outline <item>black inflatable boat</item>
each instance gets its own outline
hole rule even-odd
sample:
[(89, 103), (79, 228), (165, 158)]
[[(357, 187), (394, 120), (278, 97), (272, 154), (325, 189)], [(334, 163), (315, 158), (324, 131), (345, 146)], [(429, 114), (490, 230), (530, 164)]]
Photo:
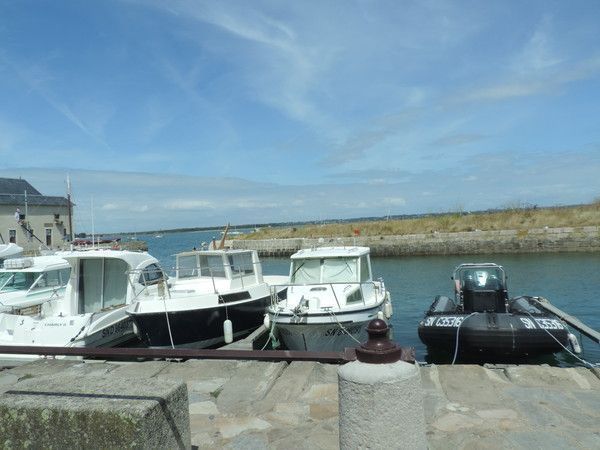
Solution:
[(421, 340), (428, 348), (442, 350), (467, 356), (500, 355), (514, 357), (550, 354), (560, 351), (569, 344), (569, 339), (574, 339), (563, 322), (556, 317), (536, 306), (535, 297), (520, 296), (509, 300), (507, 292), (505, 272), (501, 266), (491, 263), (461, 264), (455, 270), (453, 276), (455, 291), (455, 300), (445, 296), (436, 296), (432, 304), (419, 324), (418, 333)]

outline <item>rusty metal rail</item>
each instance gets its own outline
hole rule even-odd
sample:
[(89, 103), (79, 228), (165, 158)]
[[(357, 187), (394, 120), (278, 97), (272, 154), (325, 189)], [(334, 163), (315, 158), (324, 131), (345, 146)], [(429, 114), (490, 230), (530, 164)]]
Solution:
[(137, 358), (144, 359), (200, 359), (223, 360), (252, 360), (273, 362), (284, 361), (314, 361), (324, 363), (342, 364), (356, 360), (355, 348), (347, 348), (341, 352), (314, 352), (279, 350), (233, 350), (211, 349), (187, 349), (179, 348), (175, 349), (139, 348), (97, 348), (73, 347), (24, 346), (0, 346), (0, 361), (3, 355), (60, 356), (71, 356), (107, 359), (125, 359), (129, 360)]

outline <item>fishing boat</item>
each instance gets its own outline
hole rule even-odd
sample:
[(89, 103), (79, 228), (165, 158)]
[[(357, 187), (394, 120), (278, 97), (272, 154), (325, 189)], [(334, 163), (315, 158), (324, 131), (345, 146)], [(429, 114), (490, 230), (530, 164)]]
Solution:
[[(125, 312), (126, 306), (136, 300), (143, 297), (157, 295), (160, 290), (164, 290), (165, 278), (157, 259), (146, 253), (109, 250), (88, 250), (56, 253), (70, 266), (70, 275), (62, 296), (52, 297), (35, 308), (26, 309), (17, 307), (8, 312), (0, 312), (0, 345), (27, 346), (106, 347), (115, 346), (135, 338), (132, 321)], [(32, 355), (3, 355), (2, 359), (21, 358), (31, 358)]]
[(176, 254), (176, 277), (169, 279), (169, 288), (162, 296), (146, 297), (128, 307), (127, 312), (135, 323), (139, 337), (151, 347), (182, 347), (205, 348), (231, 342), (252, 332), (263, 323), (266, 308), (270, 302), (271, 292), (270, 284), (281, 284), (286, 277), (263, 277), (261, 264), (256, 251), (246, 250), (230, 250), (221, 248), (213, 250), (195, 250)]
[(285, 347), (290, 350), (319, 351), (340, 351), (347, 347), (355, 347), (367, 339), (366, 329), (368, 322), (375, 318), (390, 318), (392, 314), (392, 307), (389, 293), (386, 289), (382, 279), (373, 281), (370, 258), (370, 249), (366, 247), (322, 247), (301, 250), (291, 256), (290, 274), (287, 284), (287, 296), (284, 300), (275, 299), (268, 309), (270, 323), (278, 333)]
[(39, 314), (44, 303), (63, 297), (70, 277), (71, 265), (64, 259), (57, 256), (41, 256), (25, 258), (14, 258), (6, 260), (0, 271), (0, 311), (20, 315), (30, 315)]
[(418, 327), (418, 333), (421, 340), (429, 349), (440, 350), (454, 354), (454, 360), (459, 354), (469, 357), (483, 357), (489, 359), (498, 356), (532, 356), (556, 353), (562, 350), (570, 343), (577, 348), (575, 336), (570, 334), (565, 324), (557, 317), (536, 306), (535, 297), (525, 296), (508, 298), (506, 274), (503, 267), (493, 263), (469, 263), (456, 266), (452, 278), (454, 282), (454, 299), (441, 295), (437, 295)]

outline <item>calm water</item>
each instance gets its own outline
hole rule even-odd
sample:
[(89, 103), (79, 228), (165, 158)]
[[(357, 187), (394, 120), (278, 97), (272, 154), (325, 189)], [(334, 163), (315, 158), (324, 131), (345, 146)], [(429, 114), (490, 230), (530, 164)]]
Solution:
[[(503, 265), (508, 276), (508, 290), (511, 297), (519, 295), (535, 295), (545, 297), (562, 310), (576, 317), (595, 330), (600, 330), (600, 254), (565, 253), (561, 254), (447, 256), (431, 256), (372, 258), (373, 273), (375, 278), (382, 277), (391, 295), (394, 307), (392, 322), (395, 340), (401, 345), (414, 347), (419, 361), (446, 362), (427, 354), (427, 349), (420, 341), (417, 334), (417, 324), (437, 294), (452, 296), (452, 286), (450, 277), (455, 266), (464, 262), (494, 262)], [(176, 253), (198, 247), (201, 243), (220, 238), (220, 231), (164, 234), (162, 238), (140, 235), (138, 239), (147, 241), (149, 248), (149, 253), (158, 258), (167, 272), (174, 267)], [(554, 356), (528, 360), (523, 362), (568, 366), (583, 365), (565, 351)], [(600, 363), (600, 345), (576, 333), (584, 352), (579, 356), (592, 363)], [(289, 262), (287, 258), (262, 258), (264, 274), (288, 274)]]

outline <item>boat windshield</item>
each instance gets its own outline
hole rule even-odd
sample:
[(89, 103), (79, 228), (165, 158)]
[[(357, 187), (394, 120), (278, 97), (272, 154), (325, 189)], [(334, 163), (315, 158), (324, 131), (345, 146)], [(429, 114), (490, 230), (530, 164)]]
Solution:
[(459, 270), (459, 280), (463, 289), (480, 290), (492, 290), (505, 289), (504, 271), (498, 267), (467, 267)]
[(70, 271), (69, 267), (64, 269), (53, 270), (46, 272), (4, 272), (0, 273), (0, 292), (10, 292), (33, 289), (41, 289), (49, 287), (57, 287), (66, 285), (69, 279)]
[(320, 259), (315, 259), (295, 260), (292, 262), (291, 283), (296, 284), (338, 283), (351, 282), (358, 282), (358, 258), (324, 258)]
[(39, 275), (39, 274), (32, 272), (4, 272), (0, 274), (0, 280), (1, 292), (11, 292), (21, 290), (28, 290), (33, 284)]

